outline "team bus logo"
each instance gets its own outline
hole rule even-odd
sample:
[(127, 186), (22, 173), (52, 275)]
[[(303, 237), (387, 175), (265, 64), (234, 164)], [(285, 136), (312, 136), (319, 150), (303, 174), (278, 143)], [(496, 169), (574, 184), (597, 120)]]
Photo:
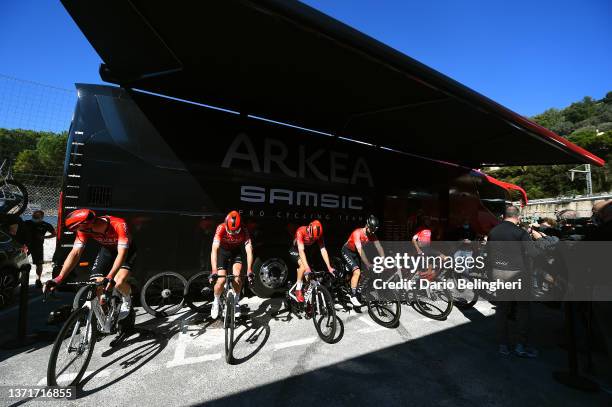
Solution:
[[(304, 145), (297, 145), (297, 159), (289, 159), (289, 149), (285, 143), (277, 139), (267, 138), (263, 139), (263, 153), (260, 158), (248, 134), (242, 133), (237, 135), (229, 147), (221, 164), (222, 168), (231, 168), (239, 164), (254, 173), (272, 174), (273, 172), (280, 173), (291, 178), (315, 179), (327, 183), (350, 185), (360, 184), (370, 187), (374, 186), (373, 178), (365, 160), (361, 157), (352, 158), (346, 153), (321, 148), (310, 150)], [(240, 185), (240, 199), (244, 202), (252, 203), (285, 204), (291, 206), (319, 208), (363, 210), (363, 197), (357, 196), (296, 190), (281, 188), (267, 188), (256, 185)]]

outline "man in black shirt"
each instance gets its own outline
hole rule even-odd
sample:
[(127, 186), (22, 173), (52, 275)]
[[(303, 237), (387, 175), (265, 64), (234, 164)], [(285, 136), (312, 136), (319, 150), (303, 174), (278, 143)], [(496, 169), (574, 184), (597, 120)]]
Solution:
[(27, 232), (28, 240), (27, 244), (29, 253), (32, 258), (32, 262), (36, 267), (37, 278), (35, 283), (38, 288), (42, 287), (41, 278), (44, 255), (44, 240), (48, 238), (52, 238), (56, 236), (53, 226), (43, 220), (44, 216), (44, 212), (41, 210), (33, 211), (32, 219), (24, 222), (24, 226)]
[[(529, 257), (535, 257), (538, 252), (532, 241), (543, 237), (539, 232), (533, 231), (531, 235), (524, 229), (519, 226), (519, 209), (514, 206), (510, 206), (505, 210), (504, 221), (493, 228), (488, 235), (488, 245), (489, 263), (491, 267), (491, 280), (505, 283), (521, 281), (521, 290), (500, 289), (497, 293), (496, 323), (499, 352), (504, 355), (509, 355), (508, 315), (514, 303), (516, 307), (516, 317), (518, 328), (515, 350), (516, 354), (523, 357), (537, 357), (536, 351), (528, 347), (528, 341), (530, 325), (530, 304), (528, 296), (530, 287), (528, 280), (530, 273), (530, 264)], [(521, 295), (521, 301), (517, 301), (519, 293), (528, 295)]]

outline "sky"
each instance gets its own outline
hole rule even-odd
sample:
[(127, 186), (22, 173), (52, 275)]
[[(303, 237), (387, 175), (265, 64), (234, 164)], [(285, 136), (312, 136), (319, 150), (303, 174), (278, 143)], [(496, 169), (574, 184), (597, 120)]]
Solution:
[[(523, 115), (532, 116), (551, 107), (561, 108), (588, 95), (598, 99), (612, 89), (612, 0), (511, 0), (438, 0), (434, 1), (376, 0), (305, 0), (307, 4), (385, 43)], [(76, 82), (101, 83), (98, 73), (100, 59), (58, 0), (0, 0), (0, 128), (6, 120), (22, 116), (21, 120), (29, 120), (25, 107), (8, 110), (7, 105), (26, 94), (44, 89), (69, 106), (74, 102), (61, 91), (9, 79), (15, 78), (71, 90)], [(37, 116), (55, 116), (45, 101)]]

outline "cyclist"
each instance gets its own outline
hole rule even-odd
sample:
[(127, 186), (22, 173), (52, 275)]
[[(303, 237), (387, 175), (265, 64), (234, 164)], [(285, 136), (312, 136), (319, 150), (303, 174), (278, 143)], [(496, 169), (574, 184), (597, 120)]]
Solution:
[(351, 270), (352, 274), (350, 283), (351, 287), (351, 293), (350, 302), (357, 307), (363, 306), (357, 297), (357, 288), (361, 274), (362, 265), (366, 270), (370, 269), (371, 264), (367, 257), (364, 249), (364, 245), (370, 242), (374, 244), (379, 256), (384, 257), (384, 252), (381, 245), (376, 236), (376, 233), (379, 228), (379, 221), (374, 215), (370, 215), (367, 220), (365, 226), (354, 230), (349, 237), (347, 241), (343, 246), (341, 250), (342, 255), (346, 263)]
[(68, 214), (65, 220), (65, 225), (68, 230), (77, 233), (72, 249), (65, 260), (58, 276), (45, 283), (45, 290), (52, 290), (66, 278), (78, 263), (85, 249), (86, 244), (90, 238), (98, 242), (101, 246), (90, 272), (90, 278), (97, 281), (108, 280), (107, 290), (112, 287), (111, 282), (115, 282), (115, 288), (122, 297), (122, 301), (118, 318), (123, 319), (129, 315), (132, 306), (131, 297), (131, 287), (127, 280), (136, 256), (136, 248), (132, 243), (127, 224), (124, 219), (111, 216), (98, 216), (91, 209), (78, 209)]
[(331, 265), (328, 253), (326, 249), (323, 237), (323, 227), (319, 220), (314, 220), (307, 226), (301, 226), (296, 231), (292, 246), (289, 251), (290, 256), (298, 266), (297, 271), (296, 288), (294, 294), (297, 302), (304, 302), (304, 297), (302, 291), (302, 284), (303, 277), (308, 277), (311, 271), (307, 259), (305, 248), (310, 247), (317, 243), (322, 257), (329, 271), (333, 276), (335, 271)]
[(247, 276), (250, 283), (253, 279), (252, 265), (253, 263), (253, 251), (249, 233), (246, 227), (242, 227), (240, 214), (234, 210), (227, 215), (223, 223), (219, 224), (216, 229), (213, 241), (211, 253), (211, 262), (212, 268), (211, 281), (218, 275), (214, 288), (214, 298), (211, 311), (211, 318), (216, 319), (219, 315), (220, 297), (223, 292), (226, 272), (230, 267), (235, 278), (232, 283), (235, 296), (235, 317), (239, 318), (241, 315), (239, 304), (239, 295), (241, 291), (242, 284), (240, 276), (246, 257), (247, 269)]
[[(448, 257), (431, 246), (432, 236), (431, 224), (429, 219), (425, 217), (425, 219), (412, 238), (412, 243), (418, 255), (424, 255), (431, 258), (440, 258), (443, 263)], [(437, 274), (433, 269), (433, 266), (427, 258), (426, 270), (420, 272), (421, 276), (433, 281)]]

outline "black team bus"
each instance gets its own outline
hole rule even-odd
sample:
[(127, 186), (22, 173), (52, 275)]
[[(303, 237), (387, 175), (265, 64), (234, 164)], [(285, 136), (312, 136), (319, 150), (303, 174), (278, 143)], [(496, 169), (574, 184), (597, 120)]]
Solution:
[[(230, 111), (118, 87), (77, 84), (78, 100), (69, 134), (60, 204), (58, 243), (54, 258), (56, 275), (73, 244), (74, 234), (61, 227), (67, 213), (78, 208), (90, 208), (100, 215), (109, 214), (127, 219), (138, 253), (134, 274), (139, 287), (152, 275), (162, 271), (176, 271), (187, 277), (201, 270), (210, 270), (210, 251), (215, 228), (230, 210), (239, 210), (253, 239), (256, 258), (254, 292), (264, 297), (284, 288), (296, 269), (288, 261), (288, 251), (296, 228), (318, 218), (323, 224), (325, 241), (332, 256), (339, 256), (340, 248), (354, 228), (362, 225), (369, 214), (376, 214), (384, 222), (378, 237), (392, 241), (407, 241), (422, 217), (430, 219), (437, 239), (442, 241), (445, 233), (468, 220), (477, 233), (484, 234), (498, 222), (513, 186), (501, 183), (475, 170), (297, 127), (243, 115)], [(76, 274), (84, 279), (97, 248), (89, 245)]]

